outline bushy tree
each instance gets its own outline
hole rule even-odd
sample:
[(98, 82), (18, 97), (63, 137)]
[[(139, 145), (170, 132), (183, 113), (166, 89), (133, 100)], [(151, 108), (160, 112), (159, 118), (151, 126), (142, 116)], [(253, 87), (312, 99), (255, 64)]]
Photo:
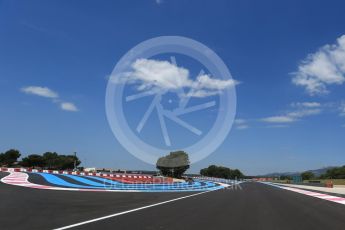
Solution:
[(239, 170), (237, 169), (233, 169), (235, 170), (226, 167), (213, 165), (211, 165), (207, 168), (205, 168), (200, 170), (200, 174), (204, 176), (220, 178), (229, 179), (239, 179), (244, 177), (243, 173)]
[(234, 169), (236, 170), (232, 170), (231, 173), (231, 177), (234, 178), (243, 178), (244, 176), (244, 174), (238, 169)]
[(280, 178), (280, 180), (292, 180), (292, 177), (287, 175), (281, 175)]
[(315, 178), (315, 176), (312, 172), (308, 171), (304, 172), (301, 174), (302, 180), (310, 180), (314, 178)]
[(190, 166), (189, 158), (187, 153), (183, 151), (175, 151), (177, 152), (172, 152), (168, 155), (160, 158), (157, 160), (156, 167), (160, 171), (162, 175), (167, 176), (178, 178), (182, 178), (181, 177), (184, 173)]
[(76, 156), (72, 155), (60, 155), (54, 152), (46, 152), (42, 156), (37, 154), (33, 154), (26, 157), (22, 159), (21, 165), (25, 167), (38, 167), (47, 169), (58, 170), (73, 169), (74, 167), (74, 163), (76, 160), (76, 166), (80, 165), (81, 161)]
[(36, 154), (32, 154), (28, 156), (27, 157), (23, 158), (21, 164), (26, 167), (44, 167), (45, 164), (44, 159), (41, 155)]
[(80, 165), (81, 161), (76, 156), (72, 155), (58, 155), (60, 156), (56, 159), (55, 166), (53, 166), (57, 169), (65, 170), (66, 169), (73, 169), (74, 167), (74, 163), (76, 160), (76, 166)]
[(341, 167), (337, 167), (327, 170), (327, 172), (319, 177), (322, 179), (345, 179), (345, 165)]
[(47, 152), (43, 154), (44, 164), (45, 162), (45, 167), (48, 169), (59, 169), (57, 168), (57, 164), (59, 157), (59, 155), (55, 152)]
[(5, 152), (6, 153), (1, 153), (0, 156), (0, 165), (12, 166), (18, 159), (21, 155), (19, 151), (15, 149), (11, 149)]

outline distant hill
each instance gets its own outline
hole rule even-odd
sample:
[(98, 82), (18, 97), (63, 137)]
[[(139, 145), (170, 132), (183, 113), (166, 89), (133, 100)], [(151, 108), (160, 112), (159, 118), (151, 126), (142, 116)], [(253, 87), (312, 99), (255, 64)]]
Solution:
[[(283, 175), (288, 176), (293, 176), (300, 175), (300, 174), (305, 171), (301, 171), (303, 172), (281, 172), (271, 173), (263, 175), (261, 176), (266, 177), (278, 177)], [(309, 170), (305, 170), (311, 172), (316, 176), (320, 176), (322, 174), (326, 173), (326, 171), (330, 169), (335, 168), (334, 166), (329, 166), (331, 167), (320, 168), (322, 169)]]

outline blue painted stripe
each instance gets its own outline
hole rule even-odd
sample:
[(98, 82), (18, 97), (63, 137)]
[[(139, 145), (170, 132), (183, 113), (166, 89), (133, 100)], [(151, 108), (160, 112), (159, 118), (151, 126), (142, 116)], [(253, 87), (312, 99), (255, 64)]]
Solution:
[[(167, 186), (167, 184), (161, 184), (157, 183), (152, 184), (146, 183), (141, 183), (129, 184), (111, 180), (104, 178), (102, 178), (94, 176), (87, 176), (87, 177), (100, 181), (111, 184), (125, 184), (129, 186), (138, 186), (142, 185), (147, 187), (147, 186), (151, 185), (158, 186), (163, 186), (161, 187)], [(184, 186), (184, 185), (189, 187), (193, 186), (194, 187), (201, 186), (201, 183), (199, 182), (194, 182), (191, 186), (189, 183), (183, 182), (181, 183), (172, 183), (173, 185), (180, 186)], [(170, 184), (168, 185), (170, 186), (172, 185)]]
[(105, 182), (108, 182), (108, 184), (104, 184), (93, 181), (80, 176), (70, 175), (64, 175), (74, 180), (88, 185), (89, 186), (74, 184), (63, 179), (62, 178), (52, 174), (42, 173), (36, 173), (44, 177), (46, 181), (52, 184), (64, 187), (76, 188), (91, 189), (97, 189), (120, 190), (132, 190), (152, 192), (185, 191), (198, 191), (215, 190), (222, 189), (224, 186), (219, 186), (214, 183), (210, 182), (203, 181), (204, 185), (199, 182), (195, 182), (191, 185), (187, 183), (174, 183), (173, 185), (169, 184), (129, 184), (116, 182), (103, 178), (91, 177), (94, 179)]
[(68, 182), (62, 179), (61, 178), (51, 174), (41, 173), (37, 173), (42, 176), (43, 176), (46, 181), (52, 184), (65, 187), (78, 188), (84, 188), (88, 189), (91, 188), (95, 188), (91, 186), (86, 186), (74, 184)]
[(104, 183), (100, 183), (96, 182), (93, 181), (79, 176), (71, 175), (62, 175), (68, 177), (76, 181), (92, 186), (99, 187), (104, 187), (105, 185)]

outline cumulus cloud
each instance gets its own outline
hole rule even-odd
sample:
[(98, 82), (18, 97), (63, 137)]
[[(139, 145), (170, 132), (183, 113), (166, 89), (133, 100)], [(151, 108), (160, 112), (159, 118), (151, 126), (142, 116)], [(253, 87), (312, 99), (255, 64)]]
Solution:
[(60, 96), (57, 93), (47, 87), (33, 86), (27, 86), (29, 87), (24, 87), (20, 90), (23, 92), (29, 94), (31, 94), (43, 97), (52, 98), (57, 98)]
[(305, 87), (306, 90), (310, 95), (325, 94), (329, 92), (327, 88), (328, 85), (342, 85), (345, 81), (345, 34), (337, 39), (336, 44), (326, 45), (321, 48), (315, 53), (308, 55), (306, 59), (302, 61), (298, 68), (297, 72), (293, 73), (293, 77), (292, 81), (295, 85)]
[(79, 110), (78, 109), (73, 103), (67, 102), (61, 102), (59, 95), (59, 94), (47, 87), (35, 86), (30, 86), (26, 87), (20, 88), (23, 93), (35, 95), (43, 97), (49, 98), (55, 103), (59, 103), (61, 109), (67, 111), (71, 111), (75, 112)]
[(172, 90), (177, 89), (183, 87), (189, 86), (193, 83), (189, 78), (189, 71), (182, 67), (178, 67), (174, 65), (167, 61), (160, 61), (145, 59), (137, 59), (132, 65), (133, 71), (127, 74), (131, 81), (138, 81), (141, 83), (137, 90), (143, 90), (150, 89), (156, 87), (165, 90)]
[(321, 106), (322, 105), (316, 102), (311, 103), (309, 102), (299, 102), (297, 103), (292, 103), (291, 106), (293, 109), (281, 115), (276, 116), (272, 116), (261, 119), (261, 121), (269, 123), (292, 123), (297, 121), (301, 119), (302, 118), (309, 116), (316, 115), (320, 114), (322, 111)]
[(128, 83), (137, 84), (137, 90), (142, 91), (152, 91), (157, 92), (162, 91), (177, 90), (183, 88), (190, 88), (190, 92), (185, 96), (190, 97), (205, 97), (214, 95), (228, 88), (235, 86), (238, 82), (232, 79), (226, 80), (217, 79), (207, 74), (203, 74), (199, 76), (194, 80), (191, 80), (189, 70), (183, 67), (179, 67), (167, 61), (147, 59), (138, 59), (131, 65), (132, 71), (125, 73), (123, 76)]
[(205, 74), (197, 77), (196, 82), (193, 84), (197, 85), (195, 87), (199, 88), (203, 88), (213, 90), (223, 90), (230, 87), (235, 86), (233, 85), (237, 83), (233, 80), (223, 80), (211, 78), (211, 76), (209, 75), (205, 75)]
[(77, 112), (78, 110), (78, 109), (73, 103), (67, 102), (62, 102), (60, 105), (61, 109), (66, 111)]

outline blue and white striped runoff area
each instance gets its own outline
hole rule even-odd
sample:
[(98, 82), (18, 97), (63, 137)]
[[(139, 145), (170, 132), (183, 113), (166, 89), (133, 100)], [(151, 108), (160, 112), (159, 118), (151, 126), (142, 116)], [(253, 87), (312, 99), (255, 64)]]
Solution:
[(222, 180), (222, 181), (210, 178), (194, 178), (194, 180), (190, 182), (157, 183), (147, 183), (143, 182), (133, 183), (127, 183), (97, 176), (64, 175), (59, 175), (47, 173), (35, 173), (11, 172), (10, 174), (2, 178), (1, 182), (8, 184), (33, 188), (38, 189), (60, 190), (79, 191), (91, 191), (114, 192), (193, 192), (212, 191), (222, 189), (241, 183), (240, 181)]

